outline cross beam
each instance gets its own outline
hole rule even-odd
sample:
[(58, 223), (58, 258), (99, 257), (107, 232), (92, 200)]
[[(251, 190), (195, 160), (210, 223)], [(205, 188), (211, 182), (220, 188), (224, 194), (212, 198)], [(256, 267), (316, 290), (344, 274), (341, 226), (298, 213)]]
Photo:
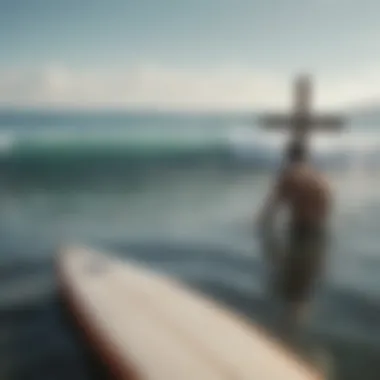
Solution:
[(344, 124), (343, 118), (336, 115), (319, 115), (315, 116), (311, 115), (311, 100), (312, 96), (311, 79), (307, 76), (303, 75), (296, 78), (294, 89), (294, 110), (291, 115), (277, 114), (269, 114), (262, 117), (259, 123), (264, 127), (270, 129), (287, 129), (291, 131), (293, 139), (303, 142), (309, 136), (311, 131), (315, 130), (332, 131), (337, 131), (341, 130)]

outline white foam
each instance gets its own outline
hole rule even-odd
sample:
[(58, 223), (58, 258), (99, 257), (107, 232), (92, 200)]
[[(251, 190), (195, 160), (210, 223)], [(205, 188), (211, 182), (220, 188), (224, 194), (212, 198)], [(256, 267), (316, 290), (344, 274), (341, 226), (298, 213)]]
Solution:
[[(365, 131), (358, 129), (335, 134), (325, 133), (322, 132), (316, 133), (312, 141), (312, 147), (316, 153), (321, 155), (342, 154), (364, 154), (378, 152), (380, 153), (380, 134), (376, 131)], [(288, 138), (285, 133), (278, 132), (271, 132), (260, 129), (247, 126), (232, 127), (228, 133), (228, 140), (234, 152), (243, 152), (249, 150), (254, 154), (258, 151), (262, 151), (274, 154), (281, 152), (284, 144)]]

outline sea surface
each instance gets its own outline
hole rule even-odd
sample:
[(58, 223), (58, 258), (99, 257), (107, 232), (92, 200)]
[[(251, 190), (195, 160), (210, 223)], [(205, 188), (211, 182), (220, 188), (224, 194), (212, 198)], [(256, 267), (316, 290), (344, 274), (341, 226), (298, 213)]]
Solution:
[[(0, 114), (0, 379), (5, 380), (60, 379), (83, 380), (91, 378), (83, 353), (62, 317), (52, 262), (60, 245), (70, 243), (82, 243), (141, 261), (155, 269), (176, 277), (259, 323), (264, 323), (267, 317), (264, 269), (254, 218), (279, 164), (286, 134), (260, 130), (255, 114), (168, 114), (152, 113), (25, 111), (3, 110)], [(335, 206), (328, 269), (323, 287), (317, 298), (318, 307), (310, 324), (310, 332), (328, 348), (336, 363), (337, 379), (380, 380), (380, 155), (380, 118), (350, 118), (345, 130), (338, 134), (317, 134), (312, 145), (313, 159), (328, 174), (335, 192)]]

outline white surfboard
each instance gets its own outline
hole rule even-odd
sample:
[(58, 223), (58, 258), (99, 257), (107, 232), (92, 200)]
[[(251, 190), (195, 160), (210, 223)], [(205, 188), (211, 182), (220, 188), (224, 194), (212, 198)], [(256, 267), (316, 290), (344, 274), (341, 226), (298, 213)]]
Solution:
[(255, 325), (176, 281), (132, 263), (85, 248), (72, 247), (63, 250), (59, 253), (57, 265), (60, 290), (67, 306), (91, 345), (115, 379), (155, 380), (311, 380), (324, 378), (317, 371)]

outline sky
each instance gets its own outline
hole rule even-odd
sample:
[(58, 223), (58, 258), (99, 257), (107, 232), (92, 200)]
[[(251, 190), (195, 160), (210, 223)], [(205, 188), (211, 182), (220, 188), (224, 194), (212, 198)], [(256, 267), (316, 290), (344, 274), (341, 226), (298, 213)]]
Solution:
[(380, 2), (374, 0), (109, 0), (0, 0), (0, 106), (24, 107), (110, 107), (172, 109), (232, 109), (283, 108), (291, 105), (292, 81), (295, 75), (305, 72), (312, 74), (315, 85), (315, 108), (338, 108), (353, 104), (380, 100)]

